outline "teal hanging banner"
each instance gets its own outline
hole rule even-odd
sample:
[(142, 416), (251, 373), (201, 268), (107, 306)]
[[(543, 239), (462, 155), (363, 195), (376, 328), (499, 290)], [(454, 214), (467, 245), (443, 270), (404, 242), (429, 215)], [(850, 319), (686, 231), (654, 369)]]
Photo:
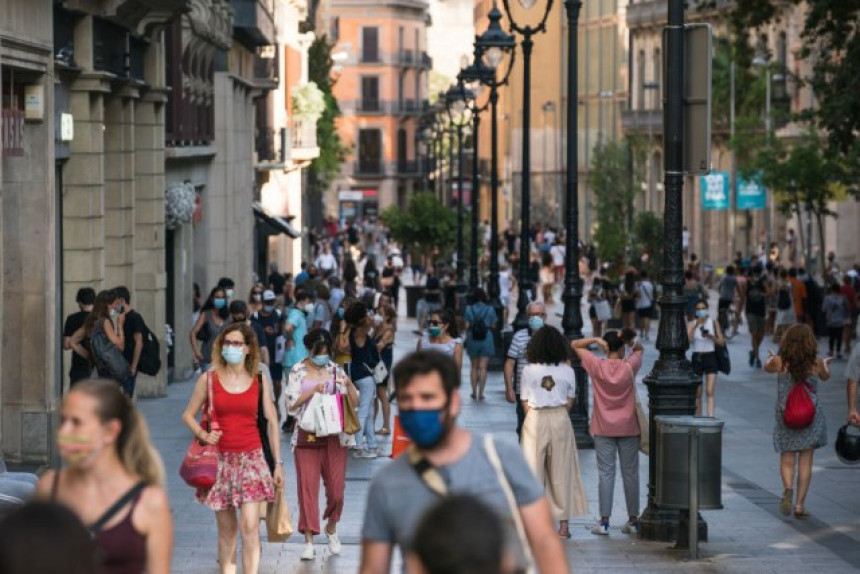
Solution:
[(716, 172), (700, 177), (700, 182), (702, 194), (702, 209), (706, 211), (711, 210), (727, 210), (729, 207), (729, 176), (728, 172)]
[(766, 208), (766, 201), (767, 191), (765, 187), (761, 182), (761, 174), (757, 173), (747, 180), (739, 176), (737, 183), (736, 204), (737, 210), (754, 210)]

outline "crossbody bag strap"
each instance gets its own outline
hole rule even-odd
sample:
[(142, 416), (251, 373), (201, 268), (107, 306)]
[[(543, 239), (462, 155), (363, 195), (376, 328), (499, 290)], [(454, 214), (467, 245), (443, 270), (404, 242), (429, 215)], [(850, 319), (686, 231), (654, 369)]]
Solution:
[(147, 486), (145, 482), (141, 481), (136, 484), (102, 514), (102, 516), (88, 528), (91, 534), (98, 534), (107, 523), (124, 507), (131, 501)]
[(492, 434), (484, 434), (484, 449), (496, 473), (498, 480), (503, 491), (510, 510), (515, 527), (526, 559), (528, 572), (535, 572), (534, 560), (522, 520), (518, 506), (508, 479), (504, 472), (502, 464), (496, 449)]
[(407, 459), (410, 465), (425, 485), (436, 494), (443, 497), (448, 495), (448, 487), (437, 468), (430, 463), (417, 448), (413, 443), (407, 448), (406, 453)]
[(207, 369), (207, 432), (211, 432), (212, 425), (215, 421), (214, 406), (214, 398), (212, 376), (212, 371)]

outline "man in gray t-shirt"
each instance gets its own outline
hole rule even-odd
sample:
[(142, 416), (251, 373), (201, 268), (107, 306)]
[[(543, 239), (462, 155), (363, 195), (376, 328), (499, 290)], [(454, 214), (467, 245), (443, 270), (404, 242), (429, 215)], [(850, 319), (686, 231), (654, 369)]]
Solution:
[[(446, 494), (473, 495), (498, 512), (505, 525), (513, 553), (522, 562), (522, 552), (501, 478), (494, 467), (484, 437), (457, 426), (455, 421), (460, 409), (458, 370), (452, 359), (435, 351), (419, 351), (406, 357), (396, 365), (393, 372), (402, 427), (413, 442), (411, 449), (375, 474), (370, 486), (362, 531), (362, 556), (360, 572), (364, 574), (389, 573), (394, 545), (399, 546), (404, 556), (409, 552), (412, 535), (425, 511)], [(503, 470), (504, 480), (510, 488), (539, 571), (546, 573), (568, 572), (569, 568), (542, 489), (528, 467), (521, 451), (516, 445), (500, 440), (492, 440)]]

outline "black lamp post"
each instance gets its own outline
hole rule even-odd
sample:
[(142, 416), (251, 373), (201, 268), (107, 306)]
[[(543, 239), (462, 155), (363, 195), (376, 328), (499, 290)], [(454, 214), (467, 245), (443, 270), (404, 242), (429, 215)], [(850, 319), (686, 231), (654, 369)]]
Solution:
[(467, 113), (470, 100), (474, 100), (474, 93), (466, 89), (461, 83), (450, 87), (446, 94), (446, 102), (449, 119), (456, 131), (457, 136), (458, 158), (457, 228), (457, 243), (456, 280), (457, 308), (462, 310), (464, 297), (467, 289), (464, 276), (465, 268), (463, 230), (463, 173), (464, 169), (463, 152), (463, 132), (470, 122)]
[[(546, 31), (546, 22), (554, 0), (547, 0), (544, 14), (536, 26), (520, 26), (513, 19), (508, 0), (502, 0), (512, 30), (523, 36), (522, 43), (522, 51), (524, 60), (523, 77), (522, 164), (521, 174), (522, 182), (520, 252), (518, 287), (517, 315), (513, 324), (515, 330), (527, 328), (528, 324), (526, 309), (529, 302), (528, 293), (532, 287), (529, 277), (530, 241), (531, 166), (530, 154), (530, 106), (531, 56), (533, 45), (532, 36)], [(537, 0), (517, 0), (523, 9), (528, 10), (536, 4)]]
[[(578, 92), (578, 27), (579, 15), (582, 4), (581, 0), (564, 0), (568, 25), (568, 48), (567, 52), (568, 66), (567, 89), (566, 205), (566, 239), (565, 286), (563, 294), (564, 310), (562, 324), (565, 335), (569, 340), (581, 339), (583, 323), (581, 304), (583, 292), (583, 282), (579, 272), (579, 262), (578, 155), (578, 116), (577, 112)], [(578, 400), (569, 414), (575, 434), (578, 448), (594, 448), (594, 442), (589, 432), (588, 389), (588, 379), (579, 359), (574, 355), (572, 365), (576, 374)]]
[[(479, 177), (478, 163), (479, 143), (480, 115), (489, 107), (489, 100), (482, 106), (478, 105), (477, 96), (472, 101), (470, 110), (472, 117), (472, 145), (473, 151), (471, 197), (471, 234), (470, 257), (469, 289), (472, 295), (479, 286), (478, 233), (479, 213), (478, 215)], [(494, 74), (494, 70), (484, 65), (481, 50), (476, 40), (474, 44), (474, 61), (459, 72), (458, 79), (462, 82), (473, 85), (481, 83), (486, 78)]]
[[(498, 89), (507, 84), (515, 62), (516, 46), (514, 37), (503, 30), (500, 24), (502, 14), (494, 4), (488, 15), (489, 23), (487, 28), (476, 40), (475, 44), (481, 55), (480, 63), (490, 72), (481, 75), (480, 82), (490, 89), (491, 139), (490, 196), (491, 207), (490, 224), (491, 228), (489, 252), (490, 253), (489, 266), (490, 275), (488, 287), (488, 296), (499, 320), (497, 329), (493, 332), (496, 352), (490, 363), (491, 369), (501, 369), (504, 361), (504, 347), (502, 335), (505, 313), (505, 309), (500, 299), (499, 270), (499, 250), (498, 193), (499, 184), (498, 171)], [(499, 71), (506, 54), (510, 54), (505, 72), (500, 76)]]
[[(656, 344), (659, 356), (652, 371), (643, 379), (649, 391), (650, 423), (650, 437), (656, 434), (655, 415), (692, 415), (695, 411), (696, 390), (700, 382), (693, 374), (685, 353), (689, 345), (684, 316), (682, 237), (682, 196), (684, 184), (683, 160), (684, 30), (684, 0), (669, 0), (666, 59), (666, 107), (664, 111), (665, 152), (664, 157), (664, 254), (662, 276), (663, 291), (659, 301), (662, 310)], [(648, 504), (641, 517), (640, 538), (665, 541), (676, 539), (687, 532), (680, 527), (681, 512), (657, 506), (655, 500), (656, 462), (660, 456), (659, 443), (652, 440), (649, 461)], [(707, 528), (705, 522), (700, 520), (700, 539), (706, 540)]]

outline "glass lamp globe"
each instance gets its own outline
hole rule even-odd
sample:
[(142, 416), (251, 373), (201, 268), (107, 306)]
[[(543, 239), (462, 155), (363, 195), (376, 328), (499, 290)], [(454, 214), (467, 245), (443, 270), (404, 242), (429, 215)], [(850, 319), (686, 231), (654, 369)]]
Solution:
[(503, 56), (503, 52), (501, 48), (496, 47), (492, 47), (486, 51), (484, 60), (487, 66), (494, 69), (498, 68), (502, 61)]
[(518, 0), (519, 5), (520, 4), (523, 9), (528, 10), (529, 10), (536, 5), (537, 0)]
[(462, 99), (456, 99), (452, 104), (452, 110), (458, 115), (463, 114), (466, 108), (466, 102)]

